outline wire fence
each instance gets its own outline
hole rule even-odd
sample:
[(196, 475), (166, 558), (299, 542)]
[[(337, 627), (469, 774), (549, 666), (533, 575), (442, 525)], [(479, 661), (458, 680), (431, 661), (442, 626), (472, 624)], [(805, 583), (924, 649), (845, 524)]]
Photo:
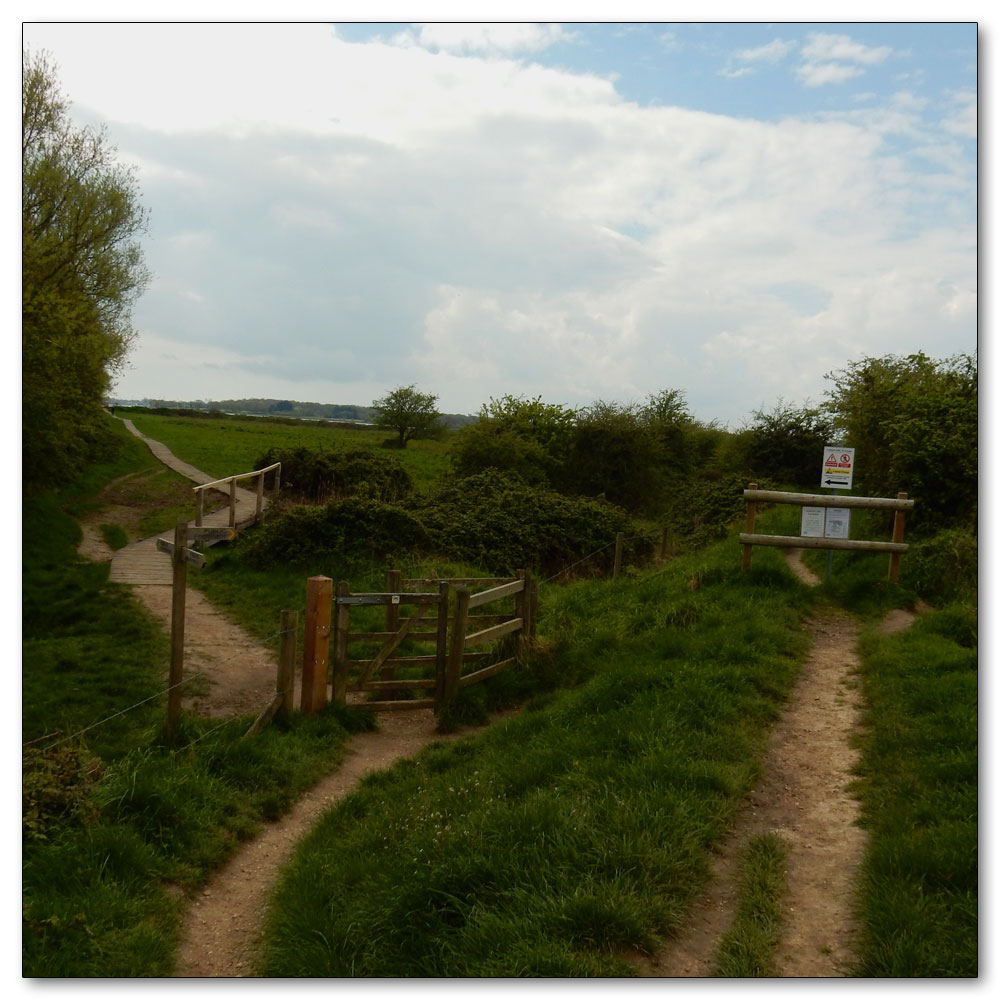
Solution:
[[(203, 670), (189, 672), (180, 682), (169, 686), (118, 711), (40, 748), (41, 752), (48, 752), (124, 715), (162, 698), (171, 692), (197, 679), (204, 677), (210, 679), (210, 674)], [(290, 630), (278, 630), (270, 635), (240, 648), (224, 659), (218, 662), (217, 667), (221, 667), (254, 650), (263, 649)], [(228, 720), (192, 741), (188, 746), (200, 741), (232, 720)], [(40, 742), (55, 734), (49, 734), (23, 743), (22, 747), (28, 747)]]
[[(62, 745), (77, 739), (99, 727), (166, 696), (172, 691), (202, 677), (211, 679), (211, 675), (202, 669), (186, 674), (182, 680), (80, 729), (40, 748), (40, 752), (47, 753)], [(615, 547), (617, 539), (586, 555), (538, 582), (545, 584), (550, 583)], [(253, 650), (265, 648), (289, 631), (280, 629), (268, 636), (242, 647), (225, 659), (216, 664), (217, 669)], [(232, 721), (228, 719), (197, 737), (178, 749), (184, 749), (203, 740)], [(52, 733), (22, 743), (22, 748), (31, 747), (57, 734)], [(655, 540), (655, 535), (648, 537), (637, 536), (648, 542)], [(291, 690), (286, 690), (275, 694), (291, 695)]]

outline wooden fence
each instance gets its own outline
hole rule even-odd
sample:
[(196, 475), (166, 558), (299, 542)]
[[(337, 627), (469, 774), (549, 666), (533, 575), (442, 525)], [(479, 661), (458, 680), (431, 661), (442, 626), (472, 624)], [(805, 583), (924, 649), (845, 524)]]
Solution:
[[(398, 570), (389, 571), (386, 592), (352, 594), (345, 581), (334, 587), (331, 578), (320, 576), (308, 579), (302, 678), (301, 710), (308, 715), (325, 706), (329, 696), (335, 704), (346, 705), (350, 694), (381, 697), (351, 703), (373, 710), (437, 709), (465, 686), (485, 680), (516, 662), (523, 663), (528, 642), (534, 633), (536, 592), (529, 575), (521, 570), (515, 578), (457, 578), (446, 580), (404, 580)], [(352, 631), (352, 609), (382, 607), (382, 629)], [(513, 610), (493, 613), (471, 612), (510, 598)], [(398, 651), (404, 642), (411, 647), (404, 655)], [(506, 649), (495, 646), (499, 640), (505, 640)]]
[[(745, 532), (738, 536), (744, 547), (742, 568), (745, 572), (751, 567), (752, 547), (756, 545), (802, 548), (878, 551), (890, 553), (889, 580), (898, 583), (901, 555), (909, 549), (903, 541), (906, 511), (914, 508), (914, 501), (909, 499), (907, 493), (898, 493), (896, 498), (878, 498), (837, 495), (817, 495), (761, 490), (753, 483), (743, 492), (747, 503)], [(895, 511), (892, 542), (887, 542), (821, 537), (763, 535), (754, 533), (757, 504), (761, 502), (832, 508), (890, 509)]]
[(229, 483), (229, 526), (236, 527), (236, 484), (239, 479), (256, 478), (256, 499), (255, 524), (263, 523), (264, 509), (263, 501), (264, 477), (267, 472), (275, 471), (275, 480), (273, 496), (277, 497), (280, 491), (280, 477), (281, 463), (279, 462), (264, 468), (243, 474), (236, 475), (193, 487), (197, 501), (195, 525), (200, 527), (202, 524), (204, 507), (204, 490), (216, 488)]

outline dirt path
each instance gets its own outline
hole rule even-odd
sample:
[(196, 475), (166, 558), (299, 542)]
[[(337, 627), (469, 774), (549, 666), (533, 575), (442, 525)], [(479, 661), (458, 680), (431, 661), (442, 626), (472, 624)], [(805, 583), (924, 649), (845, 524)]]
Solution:
[[(750, 838), (773, 831), (782, 837), (788, 848), (783, 930), (775, 958), (778, 976), (820, 978), (849, 976), (858, 928), (853, 910), (855, 883), (865, 848), (865, 832), (857, 825), (859, 806), (849, 791), (858, 754), (851, 744), (861, 712), (857, 653), (858, 625), (849, 615), (831, 611), (806, 623), (813, 637), (811, 650), (783, 714), (773, 730), (762, 768), (762, 779), (747, 798), (733, 828), (717, 850), (708, 887), (685, 921), (685, 930), (657, 955), (638, 963), (639, 974), (648, 977), (709, 977), (716, 948), (732, 922), (738, 902), (738, 859)], [(802, 562), (799, 549), (788, 552), (789, 566), (810, 586), (821, 582)], [(905, 628), (915, 616), (899, 610), (891, 614), (882, 628), (889, 630)]]
[[(772, 830), (788, 843), (784, 931), (776, 956), (781, 977), (840, 977), (848, 974), (857, 930), (852, 910), (855, 880), (865, 847), (863, 831), (857, 826), (858, 806), (848, 790), (857, 752), (850, 746), (860, 710), (856, 622), (844, 613), (828, 612), (808, 623), (814, 643), (782, 718), (772, 732), (760, 783), (748, 796), (732, 832), (718, 848), (708, 889), (685, 921), (686, 930), (657, 955), (636, 962), (637, 973), (646, 977), (710, 977), (714, 952), (731, 923), (737, 901), (737, 861), (748, 838)], [(175, 975), (186, 977), (239, 977), (252, 975), (269, 896), (294, 847), (326, 808), (353, 789), (366, 773), (386, 767), (439, 739), (431, 711), (382, 713), (379, 732), (351, 737), (343, 764), (306, 794), (285, 818), (269, 826), (214, 875), (186, 912)], [(212, 681), (187, 702), (190, 711), (219, 716), (249, 713), (267, 703), (274, 689), (275, 655), (255, 642), (193, 590), (188, 595), (186, 661)], [(137, 596), (169, 627), (170, 587), (134, 587)], [(85, 525), (81, 553), (96, 559), (111, 558), (98, 533)], [(789, 553), (789, 566), (810, 584), (819, 583), (794, 550)], [(914, 615), (895, 611), (885, 622), (885, 629), (905, 628)]]
[(284, 818), (268, 827), (213, 875), (189, 908), (184, 919), (174, 975), (180, 977), (241, 977), (254, 975), (254, 968), (263, 932), (267, 905), (284, 863), (289, 860), (297, 844), (325, 810), (353, 789), (366, 773), (387, 768), (400, 759), (415, 755), (432, 741), (455, 739), (464, 733), (458, 732), (443, 736), (434, 732), (435, 719), (430, 709), (410, 712), (383, 713), (379, 720), (379, 732), (354, 735), (347, 744), (347, 756), (341, 767), (314, 786)]

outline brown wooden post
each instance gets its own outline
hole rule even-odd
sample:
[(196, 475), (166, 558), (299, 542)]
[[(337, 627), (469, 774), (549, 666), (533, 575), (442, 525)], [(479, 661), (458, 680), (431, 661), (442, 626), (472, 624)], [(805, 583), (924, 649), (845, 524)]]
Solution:
[(465, 648), (466, 630), (468, 621), (469, 603), (471, 594), (468, 588), (461, 587), (456, 589), (456, 606), (445, 679), (444, 700), (447, 701), (455, 695), (458, 689)]
[[(347, 680), (348, 637), (350, 625), (350, 607), (345, 603), (338, 603), (335, 608), (334, 617), (334, 632), (332, 662), (332, 700), (334, 704), (342, 707), (346, 706)], [(336, 592), (337, 597), (346, 597), (349, 593), (349, 584), (341, 580), (337, 585)]]
[(203, 521), (204, 499), (204, 489), (197, 489), (197, 501), (195, 525), (201, 528)]
[(621, 567), (623, 544), (623, 533), (619, 531), (616, 535), (614, 560), (612, 577), (616, 579), (619, 574)]
[(332, 599), (332, 579), (323, 575), (308, 578), (303, 655), (301, 709), (304, 714), (312, 714), (325, 706), (327, 702), (327, 681)]
[(448, 581), (439, 581), (439, 600), (435, 657), (435, 699), (439, 706), (445, 695), (447, 665), (448, 667), (448, 651), (449, 596), (450, 588)]
[(258, 525), (262, 522), (263, 512), (263, 498), (264, 474), (262, 471), (257, 477), (256, 503), (255, 514), (255, 520)]
[(276, 685), (276, 697), (282, 698), (274, 716), (278, 721), (286, 722), (290, 719), (293, 706), (294, 680), (298, 620), (298, 612), (293, 610), (283, 610), (281, 614), (281, 640)]
[(175, 527), (172, 557), (173, 574), (172, 581), (171, 654), (168, 687), (167, 720), (167, 742), (172, 745), (176, 740), (181, 711), (181, 687), (183, 683), (187, 564), (183, 552), (187, 539), (188, 521), (178, 520)]
[[(896, 510), (894, 515), (892, 542), (897, 543), (902, 543), (904, 538), (905, 516), (905, 510)], [(888, 578), (890, 582), (897, 583), (899, 578), (901, 554), (894, 552), (890, 554)], [(897, 499), (904, 500), (908, 498), (908, 493), (901, 492), (897, 494)]]
[[(756, 514), (756, 504), (748, 501), (746, 509), (745, 533), (750, 534), (754, 533)], [(745, 544), (743, 548), (742, 564), (741, 568), (743, 572), (748, 571), (751, 565), (753, 545)], [(749, 489), (754, 490), (758, 489), (758, 483), (750, 483)]]
[(236, 493), (237, 487), (235, 478), (230, 480), (230, 494), (229, 517), (229, 527), (235, 527), (236, 521)]
[(522, 619), (522, 626), (516, 640), (515, 655), (518, 665), (523, 668), (526, 664), (526, 657), (530, 624), (530, 578), (528, 572), (522, 569), (517, 571), (517, 575), (523, 582), (523, 589), (515, 595), (515, 617)]

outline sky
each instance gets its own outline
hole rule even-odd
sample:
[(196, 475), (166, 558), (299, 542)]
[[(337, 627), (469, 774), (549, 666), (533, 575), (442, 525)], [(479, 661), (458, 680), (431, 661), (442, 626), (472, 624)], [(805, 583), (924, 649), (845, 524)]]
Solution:
[(923, 352), (937, 359), (977, 350), (977, 27), (976, 23), (830, 22), (399, 22), (71, 21), (71, 14), (23, 25), (23, 45), (50, 53), (77, 123), (105, 127), (120, 161), (134, 166), (149, 222), (142, 248), (153, 279), (132, 312), (137, 342), (111, 394), (122, 399), (218, 400), (251, 397), (366, 405), (398, 386), (414, 384), (447, 413), (476, 413), (487, 400), (509, 394), (577, 408), (600, 401), (641, 402), (664, 389), (681, 390), (694, 417), (734, 428), (776, 404), (817, 405), (849, 364), (869, 356)]

